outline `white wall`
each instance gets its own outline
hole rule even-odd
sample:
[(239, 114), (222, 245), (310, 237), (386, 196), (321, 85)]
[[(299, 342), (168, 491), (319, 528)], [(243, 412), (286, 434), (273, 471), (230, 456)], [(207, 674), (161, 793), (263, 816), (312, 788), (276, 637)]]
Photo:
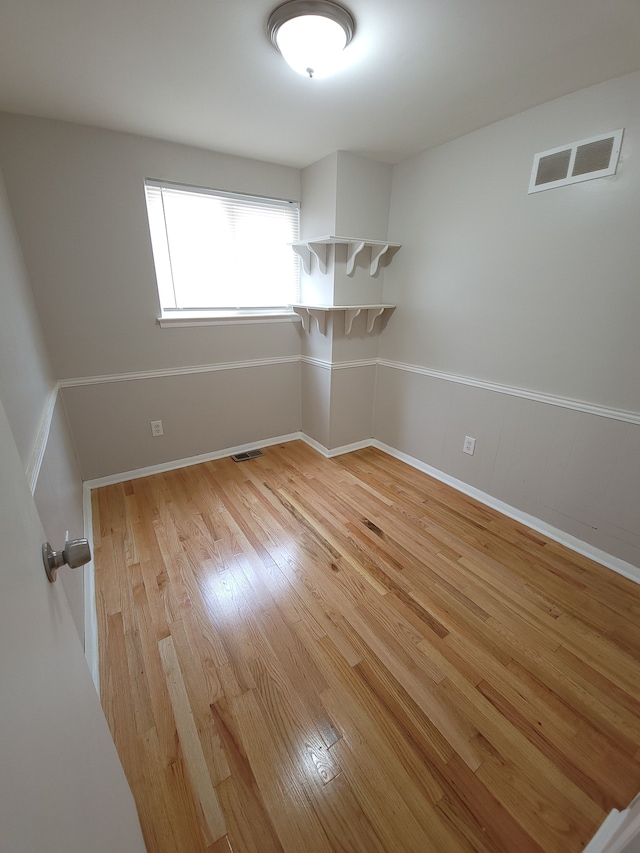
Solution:
[[(156, 324), (159, 308), (148, 228), (143, 183), (146, 177), (267, 196), (300, 199), (299, 170), (110, 131), (27, 117), (1, 115), (0, 120), (0, 162), (6, 174), (7, 189), (57, 380), (167, 370), (184, 367), (295, 358), (301, 352), (297, 322), (162, 329)], [(180, 383), (154, 376), (134, 383), (118, 382), (108, 386), (79, 385), (63, 392), (84, 478), (116, 473), (151, 461), (164, 462), (239, 444), (250, 423), (254, 441), (300, 430), (300, 376), (286, 362), (271, 369), (244, 367), (230, 374), (199, 374)], [(149, 427), (150, 415), (165, 422), (165, 440), (152, 439)], [(281, 405), (277, 415), (263, 406), (270, 389)], [(194, 392), (189, 399), (181, 391), (187, 387)]]
[[(384, 300), (398, 305), (381, 339), (380, 354), (387, 366), (380, 367), (374, 434), (380, 440), (634, 564), (640, 565), (640, 338), (639, 240), (640, 198), (640, 75), (634, 74), (554, 101), (422, 154), (395, 167), (390, 218), (390, 238), (404, 244), (385, 274)], [(527, 187), (534, 153), (621, 127), (626, 128), (618, 175), (527, 196)], [(478, 438), (473, 458), (461, 453), (465, 434)], [(540, 394), (563, 399), (542, 403)], [(498, 386), (510, 386), (513, 394), (503, 394)]]

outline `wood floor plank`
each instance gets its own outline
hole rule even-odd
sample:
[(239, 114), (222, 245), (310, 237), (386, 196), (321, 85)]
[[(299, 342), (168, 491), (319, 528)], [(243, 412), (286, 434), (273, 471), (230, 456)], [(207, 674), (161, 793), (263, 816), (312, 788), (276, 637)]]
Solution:
[(241, 741), (238, 721), (231, 712), (230, 703), (223, 698), (211, 705), (210, 710), (220, 736), (231, 772), (229, 776), (217, 787), (218, 794), (225, 816), (232, 848), (237, 853), (282, 853), (283, 849), (275, 831), (254, 774)]
[(328, 689), (323, 696), (330, 712), (337, 715), (339, 706), (342, 710), (345, 735), (331, 748), (337, 755), (349, 783), (369, 820), (388, 851), (445, 850), (472, 850), (461, 838), (449, 832), (448, 828), (433, 820), (433, 810), (427, 800), (422, 800), (418, 816), (414, 800), (407, 804), (407, 789), (402, 787), (403, 778), (393, 779), (381, 772), (380, 764), (373, 760), (373, 752), (365, 747), (366, 741), (357, 727), (349, 720), (342, 703), (332, 691)]
[(189, 708), (194, 720), (213, 786), (216, 786), (230, 775), (230, 770), (225, 753), (221, 745), (218, 731), (210, 713), (210, 705), (220, 697), (221, 693), (219, 681), (215, 683), (213, 692), (210, 688), (210, 681), (205, 678), (204, 669), (189, 639), (185, 626), (182, 622), (171, 623), (170, 629), (180, 669), (189, 699)]
[(514, 853), (579, 853), (611, 808), (623, 809), (640, 789), (640, 587), (372, 447), (328, 461), (300, 441), (266, 448), (262, 457), (239, 465), (227, 458), (101, 488), (92, 493), (102, 704), (134, 796), (149, 853)]
[(145, 771), (145, 777), (133, 788), (137, 792), (136, 802), (147, 849), (153, 853), (172, 853), (176, 851), (203, 853), (206, 849), (199, 826), (198, 814), (190, 791), (185, 790), (185, 786), (179, 770), (174, 769), (175, 762), (165, 764), (157, 759), (162, 751), (155, 729), (150, 729), (142, 738), (138, 747)]
[(213, 785), (193, 716), (172, 637), (168, 637), (159, 642), (159, 648), (179, 737), (187, 769), (194, 790), (203, 812), (209, 836), (209, 843), (216, 841), (226, 835), (226, 827), (224, 817), (220, 808), (218, 797)]
[(286, 853), (305, 851), (309, 853), (330, 853), (331, 845), (304, 791), (302, 782), (303, 772), (292, 762), (287, 753), (280, 748), (269, 731), (258, 695), (252, 690), (230, 700), (232, 711), (237, 720), (243, 747), (261, 792), (272, 822)]

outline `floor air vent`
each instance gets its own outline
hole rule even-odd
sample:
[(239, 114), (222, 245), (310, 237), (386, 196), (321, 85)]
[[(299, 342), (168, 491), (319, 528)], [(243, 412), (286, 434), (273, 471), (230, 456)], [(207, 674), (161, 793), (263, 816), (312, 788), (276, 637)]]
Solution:
[(615, 174), (618, 162), (622, 139), (623, 129), (621, 129), (536, 154), (534, 159), (528, 194), (609, 175)]
[(231, 457), (235, 462), (245, 461), (259, 457), (263, 456), (263, 451), (258, 449), (232, 455)]

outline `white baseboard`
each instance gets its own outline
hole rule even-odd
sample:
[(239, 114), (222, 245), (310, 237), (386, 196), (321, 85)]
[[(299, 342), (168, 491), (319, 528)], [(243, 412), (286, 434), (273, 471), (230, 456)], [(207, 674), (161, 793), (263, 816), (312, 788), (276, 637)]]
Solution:
[(619, 810), (613, 809), (608, 815), (588, 844), (584, 849), (583, 853), (604, 853), (612, 840), (614, 835), (618, 830), (623, 819), (622, 814)]
[[(423, 462), (375, 439), (370, 439), (336, 448), (329, 449), (303, 433), (299, 432), (217, 451), (99, 478), (84, 482), (84, 507), (85, 535), (93, 549), (91, 501), (90, 495), (91, 489), (165, 472), (255, 449), (296, 440), (303, 441), (326, 458), (331, 458), (372, 446), (469, 496), (580, 554), (640, 584), (640, 568), (613, 556), (569, 534)], [(85, 653), (96, 688), (99, 693), (98, 644), (93, 561), (85, 566)]]
[[(302, 433), (296, 433), (242, 445), (210, 453), (163, 463), (83, 482), (83, 508), (85, 537), (89, 542), (92, 555), (94, 550), (92, 518), (91, 495), (92, 489), (140, 478), (226, 457), (230, 455), (303, 438)], [(98, 630), (95, 591), (94, 565), (92, 560), (84, 568), (85, 648), (85, 655), (96, 690), (100, 696)]]
[(369, 444), (423, 472), (490, 507), (582, 555), (640, 584), (640, 568), (613, 556), (563, 531), (476, 488), (392, 447), (374, 439)]
[(296, 440), (302, 440), (326, 458), (332, 458), (371, 446), (375, 447), (395, 458), (423, 472), (490, 507), (582, 555), (640, 584), (640, 568), (613, 556), (547, 523), (413, 457), (375, 439), (370, 439), (330, 449), (303, 433), (298, 432), (224, 449), (210, 453), (163, 463), (84, 482), (85, 491), (100, 487), (169, 471), (251, 450)]
[(369, 439), (331, 449), (327, 448), (315, 440), (301, 432), (299, 438), (315, 450), (320, 453), (326, 458), (332, 458), (372, 446), (372, 439)]
[[(300, 432), (157, 465), (84, 482), (83, 504), (85, 536), (89, 541), (93, 555), (93, 542), (91, 489), (139, 478), (229, 456), (233, 454), (296, 440), (303, 441), (326, 458), (331, 458), (372, 446), (469, 496), (580, 554), (640, 584), (640, 568), (612, 556), (488, 494), (378, 440), (370, 439), (332, 449), (327, 448), (304, 433)], [(85, 632), (85, 654), (96, 690), (100, 694), (97, 616), (93, 559), (84, 569)], [(623, 823), (626, 813), (613, 809), (585, 849), (584, 853), (603, 853), (621, 849), (610, 844)]]
[[(610, 812), (589, 843), (584, 849), (583, 853), (622, 853), (631, 842), (637, 842), (640, 838), (640, 793), (634, 799), (627, 808), (622, 811), (614, 809)], [(634, 844), (632, 848), (636, 850), (639, 848)]]
[(189, 466), (227, 457), (236, 454), (305, 438), (302, 433), (292, 433), (285, 435), (266, 439), (191, 457), (160, 463), (155, 465), (119, 473), (85, 481), (85, 487), (92, 489), (166, 472)]

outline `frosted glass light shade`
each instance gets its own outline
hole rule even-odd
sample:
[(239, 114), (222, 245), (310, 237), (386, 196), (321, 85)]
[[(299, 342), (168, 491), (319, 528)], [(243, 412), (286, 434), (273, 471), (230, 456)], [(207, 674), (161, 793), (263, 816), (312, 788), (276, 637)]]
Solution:
[(354, 31), (354, 21), (349, 12), (337, 4), (323, 0), (295, 0), (279, 7), (272, 13), (268, 25), (269, 34), (273, 43), (293, 70), (302, 75), (313, 77), (321, 77), (329, 75), (337, 68), (342, 52), (351, 39)]
[(331, 72), (347, 42), (347, 35), (339, 24), (327, 18), (315, 15), (305, 15), (286, 22), (279, 28), (276, 38), (278, 47), (287, 64), (299, 74), (311, 76), (324, 76)]

